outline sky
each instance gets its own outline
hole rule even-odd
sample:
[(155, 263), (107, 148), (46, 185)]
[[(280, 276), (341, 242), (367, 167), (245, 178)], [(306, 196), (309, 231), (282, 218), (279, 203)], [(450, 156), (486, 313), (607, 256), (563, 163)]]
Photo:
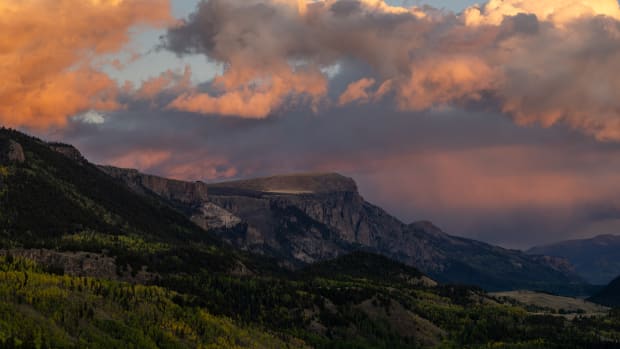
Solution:
[(476, 4), (470, 1), (290, 0), (0, 0), (0, 75), (0, 123), (47, 139), (75, 144), (92, 162), (139, 169), (145, 172), (180, 179), (209, 182), (295, 172), (337, 172), (355, 178), (364, 197), (405, 221), (430, 220), (450, 234), (470, 237), (512, 248), (525, 248), (554, 241), (620, 232), (620, 77), (620, 9), (617, 0), (497, 0)]

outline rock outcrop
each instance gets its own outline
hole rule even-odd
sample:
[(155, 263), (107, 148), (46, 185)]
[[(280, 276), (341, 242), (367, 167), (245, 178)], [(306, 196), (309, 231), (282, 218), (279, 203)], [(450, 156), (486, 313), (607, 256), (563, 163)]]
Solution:
[(185, 213), (196, 224), (206, 230), (233, 228), (235, 226), (241, 223), (241, 219), (224, 209), (215, 205), (209, 201), (208, 186), (204, 183), (198, 181), (194, 182), (189, 182), (174, 180), (156, 176), (144, 174), (132, 169), (125, 169), (108, 166), (100, 166), (99, 168), (107, 174), (124, 182), (129, 188), (138, 193), (144, 195), (155, 195), (166, 200), (171, 204)]
[(534, 287), (544, 288), (544, 284), (559, 284), (581, 283), (581, 279), (573, 273), (568, 266), (553, 258), (533, 257), (519, 251), (509, 250), (468, 239), (451, 236), (429, 222), (403, 223), (380, 208), (365, 201), (359, 193), (353, 180), (337, 174), (303, 174), (271, 177), (209, 185), (209, 200), (242, 220), (248, 227), (221, 236), (237, 247), (283, 259), (291, 266), (298, 266), (331, 258), (360, 249), (384, 255), (416, 267), (439, 281), (477, 284), (492, 290)]
[(73, 276), (102, 278), (129, 282), (146, 283), (154, 281), (158, 275), (142, 270), (132, 273), (130, 265), (120, 269), (117, 264), (115, 258), (101, 254), (88, 252), (61, 252), (43, 249), (13, 249), (11, 250), (0, 250), (0, 256), (9, 256), (27, 258), (40, 264), (50, 271)]
[(64, 155), (69, 158), (79, 163), (86, 162), (86, 160), (78, 149), (71, 145), (62, 143), (48, 143), (49, 147), (53, 150)]
[(201, 182), (187, 182), (169, 179), (156, 176), (143, 174), (136, 170), (130, 169), (125, 169), (108, 166), (100, 166), (99, 168), (111, 176), (121, 180), (133, 190), (141, 194), (153, 193), (167, 200), (184, 205), (195, 206), (200, 205), (208, 200), (208, 193), (207, 185)]
[(359, 250), (377, 253), (418, 268), (437, 281), (480, 285), (490, 290), (501, 290), (517, 288), (533, 288), (560, 292), (553, 285), (582, 284), (581, 280), (566, 266), (551, 258), (534, 257), (518, 251), (508, 250), (476, 241), (448, 235), (429, 222), (403, 223), (380, 208), (369, 203), (359, 194), (356, 183), (350, 178), (332, 173), (288, 175), (212, 184), (179, 182), (142, 174), (134, 170), (101, 167), (103, 171), (123, 181), (135, 191), (148, 195), (157, 195), (181, 209), (199, 226), (217, 233), (223, 239), (238, 248), (276, 258), (288, 267), (296, 268)]
[(190, 218), (193, 222), (207, 230), (210, 228), (233, 228), (242, 222), (240, 218), (220, 207), (210, 202), (207, 202), (202, 204)]
[(0, 163), (22, 163), (26, 161), (25, 153), (21, 144), (10, 139), (0, 139)]

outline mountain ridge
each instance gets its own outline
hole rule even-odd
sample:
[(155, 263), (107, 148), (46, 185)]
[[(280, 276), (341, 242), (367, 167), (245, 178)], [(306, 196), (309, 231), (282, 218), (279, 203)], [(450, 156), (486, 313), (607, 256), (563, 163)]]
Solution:
[(235, 188), (278, 194), (311, 194), (337, 192), (358, 192), (357, 185), (353, 179), (334, 172), (309, 172), (307, 173), (295, 173), (275, 175), (263, 177), (230, 181), (219, 182), (208, 184), (212, 188)]
[[(542, 289), (554, 292), (583, 293), (584, 283), (568, 270), (559, 268), (550, 260), (447, 234), (428, 221), (405, 224), (381, 208), (366, 201), (351, 178), (331, 173), (274, 176), (255, 179), (211, 184), (178, 181), (144, 174), (129, 169), (115, 169), (92, 165), (72, 146), (46, 143), (14, 133), (17, 144), (22, 137), (27, 145), (24, 149), (26, 162), (14, 168), (15, 174), (5, 177), (17, 183), (25, 179), (16, 173), (29, 173), (25, 168), (36, 166), (42, 156), (49, 168), (38, 177), (36, 183), (47, 183), (45, 192), (57, 193), (43, 199), (41, 204), (62, 198), (68, 210), (76, 212), (77, 218), (63, 217), (76, 233), (90, 226), (99, 227), (105, 231), (122, 231), (126, 221), (140, 222), (150, 234), (162, 229), (165, 224), (155, 222), (140, 212), (129, 214), (134, 208), (122, 209), (113, 197), (118, 196), (121, 202), (128, 201), (139, 203), (153, 212), (160, 210), (186, 227), (194, 237), (213, 239), (207, 236), (218, 237), (239, 249), (278, 260), (280, 264), (295, 269), (316, 262), (330, 259), (359, 250), (380, 254), (417, 268), (440, 282), (474, 284), (493, 291), (520, 288)], [(39, 211), (25, 208), (33, 202), (21, 201), (17, 193), (5, 197), (17, 203), (13, 215), (28, 209), (34, 214)], [(21, 224), (28, 226), (52, 217), (41, 209), (41, 218), (24, 220)], [(77, 185), (80, 189), (79, 200), (58, 191), (60, 187), (69, 194)], [(85, 210), (92, 205), (95, 199), (100, 213), (91, 217)], [(182, 221), (175, 211), (192, 220), (199, 227), (193, 228)], [(53, 218), (49, 225), (58, 225), (59, 219)], [(12, 184), (8, 190), (17, 190), (20, 185)], [(200, 233), (206, 229), (210, 234)]]
[[(302, 173), (280, 175), (207, 184), (207, 200), (189, 215), (196, 223), (210, 211), (210, 220), (216, 220), (218, 215), (224, 215), (223, 221), (233, 221), (238, 224), (228, 225), (229, 230), (212, 229), (224, 240), (241, 249), (275, 258), (288, 268), (300, 268), (308, 264), (331, 259), (358, 250), (362, 250), (380, 254), (418, 268), (441, 282), (470, 283), (492, 290), (502, 290), (518, 288), (546, 289), (555, 292), (583, 293), (583, 290), (561, 290), (563, 284), (572, 284), (578, 288), (581, 281), (573, 272), (566, 261), (558, 258), (527, 255), (518, 251), (508, 250), (478, 241), (449, 235), (427, 220), (405, 224), (382, 209), (368, 202), (362, 197), (354, 180), (336, 173)], [(202, 224), (204, 228), (209, 229), (209, 224)]]
[[(509, 251), (447, 235), (427, 221), (406, 225), (363, 199), (357, 192), (345, 191), (307, 194), (260, 192), (236, 188), (210, 190), (206, 202), (174, 200), (186, 193), (183, 186), (163, 185), (165, 197), (144, 186), (135, 188), (95, 167), (70, 146), (55, 146), (12, 130), (0, 129), (0, 300), (0, 347), (84, 347), (123, 348), (131, 345), (142, 348), (206, 346), (216, 348), (244, 347), (263, 348), (352, 348), (485, 347), (502, 341), (508, 347), (527, 347), (535, 343), (549, 343), (549, 347), (593, 347), (615, 343), (619, 320), (611, 314), (585, 322), (532, 313), (525, 306), (496, 300), (478, 287), (437, 283), (419, 270), (354, 243), (360, 236), (387, 248), (399, 243), (420, 243), (408, 246), (431, 254), (419, 258), (434, 261), (434, 253), (474, 270), (470, 276), (459, 270), (470, 282), (472, 274), (488, 281), (490, 275), (480, 275), (480, 266), (507, 263), (514, 272), (516, 259), (506, 255)], [(231, 227), (203, 228), (189, 221), (188, 206), (200, 210), (217, 207), (213, 199), (230, 203), (230, 209), (243, 208), (240, 222)], [(267, 242), (272, 238), (282, 245), (256, 244), (267, 255), (296, 258), (303, 255), (277, 255), (292, 251), (312, 258), (330, 259), (310, 265), (300, 262), (301, 269), (291, 271), (278, 266), (275, 260), (235, 249), (245, 243), (248, 233)], [(535, 267), (527, 276), (551, 270), (527, 260), (522, 267)], [(459, 252), (481, 252), (481, 263), (455, 254)], [(445, 259), (436, 259), (441, 266), (450, 266)], [(331, 259), (329, 247), (339, 248)], [(387, 231), (389, 226), (404, 230)]]
[(541, 254), (565, 258), (571, 262), (575, 267), (575, 271), (592, 284), (605, 285), (620, 275), (620, 254), (617, 253), (620, 249), (620, 235), (604, 234), (589, 238), (568, 240), (531, 248), (526, 252), (532, 254)]

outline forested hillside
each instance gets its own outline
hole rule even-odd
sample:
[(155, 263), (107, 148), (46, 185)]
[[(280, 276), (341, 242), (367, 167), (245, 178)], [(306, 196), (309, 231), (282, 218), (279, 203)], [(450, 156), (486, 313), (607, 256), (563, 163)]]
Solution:
[[(12, 130), (0, 130), (0, 345), (4, 347), (35, 348), (302, 348), (489, 348), (610, 348), (620, 344), (620, 314), (616, 311), (597, 317), (563, 314), (493, 297), (476, 287), (439, 284), (415, 268), (368, 252), (356, 252), (293, 271), (282, 268), (273, 260), (235, 249), (196, 225), (165, 201), (153, 196), (138, 194), (83, 159), (76, 150), (66, 145), (52, 145)], [(222, 227), (221, 235), (238, 233)]]

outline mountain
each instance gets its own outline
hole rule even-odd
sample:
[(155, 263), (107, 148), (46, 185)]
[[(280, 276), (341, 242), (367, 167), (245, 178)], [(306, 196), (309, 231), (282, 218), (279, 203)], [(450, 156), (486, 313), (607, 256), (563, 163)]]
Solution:
[[(128, 347), (151, 348), (363, 348), (500, 347), (610, 347), (620, 335), (620, 317), (613, 313), (584, 321), (555, 317), (553, 313), (530, 313), (525, 306), (493, 298), (477, 287), (436, 283), (417, 268), (368, 251), (347, 252), (353, 243), (338, 240), (339, 235), (346, 238), (349, 214), (364, 215), (369, 238), (383, 226), (394, 223), (394, 218), (362, 200), (350, 180), (338, 175), (313, 175), (268, 181), (269, 187), (253, 188), (231, 203), (249, 202), (242, 215), (216, 204), (216, 200), (232, 199), (221, 192), (246, 190), (227, 186), (214, 189), (201, 183), (188, 183), (136, 173), (120, 178), (88, 162), (72, 145), (45, 142), (13, 130), (0, 129), (0, 347), (5, 348), (124, 348)], [(289, 257), (299, 268), (288, 270), (263, 255), (280, 255), (279, 264), (286, 260), (286, 251), (274, 249), (259, 255), (237, 249), (220, 238), (244, 237), (257, 219), (276, 228), (278, 233), (304, 249), (303, 234), (326, 233), (325, 244), (340, 249), (336, 258), (309, 264)], [(322, 201), (345, 197), (339, 210), (348, 210), (346, 215)], [(315, 212), (332, 212), (320, 221), (311, 217), (309, 207), (316, 204)], [(346, 200), (355, 200), (373, 214), (357, 210)], [(222, 215), (239, 220), (221, 225)], [(201, 227), (202, 218), (219, 218)], [(243, 218), (259, 206), (251, 221)], [(419, 228), (430, 229), (428, 224), (418, 223)], [(333, 227), (340, 221), (342, 233)], [(443, 233), (435, 232), (438, 239), (446, 238)]]
[[(185, 204), (184, 210), (194, 222), (215, 233), (238, 248), (278, 259), (281, 264), (294, 269), (313, 263), (334, 258), (360, 249), (383, 255), (418, 268), (438, 281), (478, 285), (489, 290), (536, 289), (573, 294), (586, 292), (582, 281), (573, 272), (569, 263), (559, 258), (531, 256), (518, 251), (504, 249), (476, 241), (448, 235), (429, 222), (403, 223), (380, 208), (364, 200), (353, 180), (335, 173), (311, 173), (274, 176), (228, 182), (207, 184), (208, 197), (200, 203)], [(104, 171), (142, 192), (148, 188), (153, 176), (139, 174), (135, 171), (103, 167)], [(169, 184), (169, 191), (161, 195), (165, 200), (176, 194)], [(149, 194), (159, 193), (151, 188)], [(221, 230), (222, 225), (229, 229)]]
[[(188, 220), (184, 214), (157, 197), (150, 197), (138, 194), (84, 159), (76, 149), (69, 145), (55, 143), (50, 144), (16, 131), (3, 129), (0, 132), (0, 248), (24, 250), (38, 249), (40, 253), (27, 253), (41, 261), (47, 260), (68, 261), (62, 251), (103, 252), (114, 259), (113, 268), (120, 274), (131, 271), (135, 274), (144, 268), (159, 272), (185, 271), (190, 264), (194, 269), (207, 268), (215, 272), (228, 272), (245, 269), (243, 255), (235, 251), (217, 237), (205, 231)], [(106, 269), (105, 264), (92, 263)]]
[(199, 181), (193, 182), (186, 182), (150, 175), (143, 174), (133, 169), (124, 169), (111, 166), (99, 166), (98, 168), (107, 174), (119, 180), (134, 192), (145, 196), (165, 201), (168, 204), (182, 212), (193, 222), (197, 225), (206, 230), (210, 230), (222, 228), (231, 228), (241, 223), (241, 220), (237, 217), (208, 201), (208, 188), (206, 184)]
[(534, 257), (515, 250), (508, 250), (472, 240), (448, 235), (429, 222), (403, 223), (382, 209), (364, 200), (352, 179), (334, 173), (288, 175), (212, 184), (209, 184), (209, 200), (241, 219), (247, 226), (235, 234), (221, 237), (240, 248), (276, 257), (287, 262), (290, 266), (298, 266), (330, 258), (359, 249), (381, 254), (418, 268), (435, 279), (444, 282), (474, 284), (490, 290), (524, 288), (560, 291), (563, 285), (580, 284), (580, 280), (570, 269), (570, 265), (561, 259)]
[(531, 248), (527, 252), (531, 254), (545, 255), (566, 258), (574, 266), (577, 273), (590, 283), (598, 285), (606, 285), (612, 280), (620, 274), (620, 236), (614, 235), (601, 235), (590, 239), (572, 240), (560, 242), (548, 245)]
[(590, 298), (590, 301), (608, 306), (620, 308), (620, 277), (613, 280), (597, 294)]

